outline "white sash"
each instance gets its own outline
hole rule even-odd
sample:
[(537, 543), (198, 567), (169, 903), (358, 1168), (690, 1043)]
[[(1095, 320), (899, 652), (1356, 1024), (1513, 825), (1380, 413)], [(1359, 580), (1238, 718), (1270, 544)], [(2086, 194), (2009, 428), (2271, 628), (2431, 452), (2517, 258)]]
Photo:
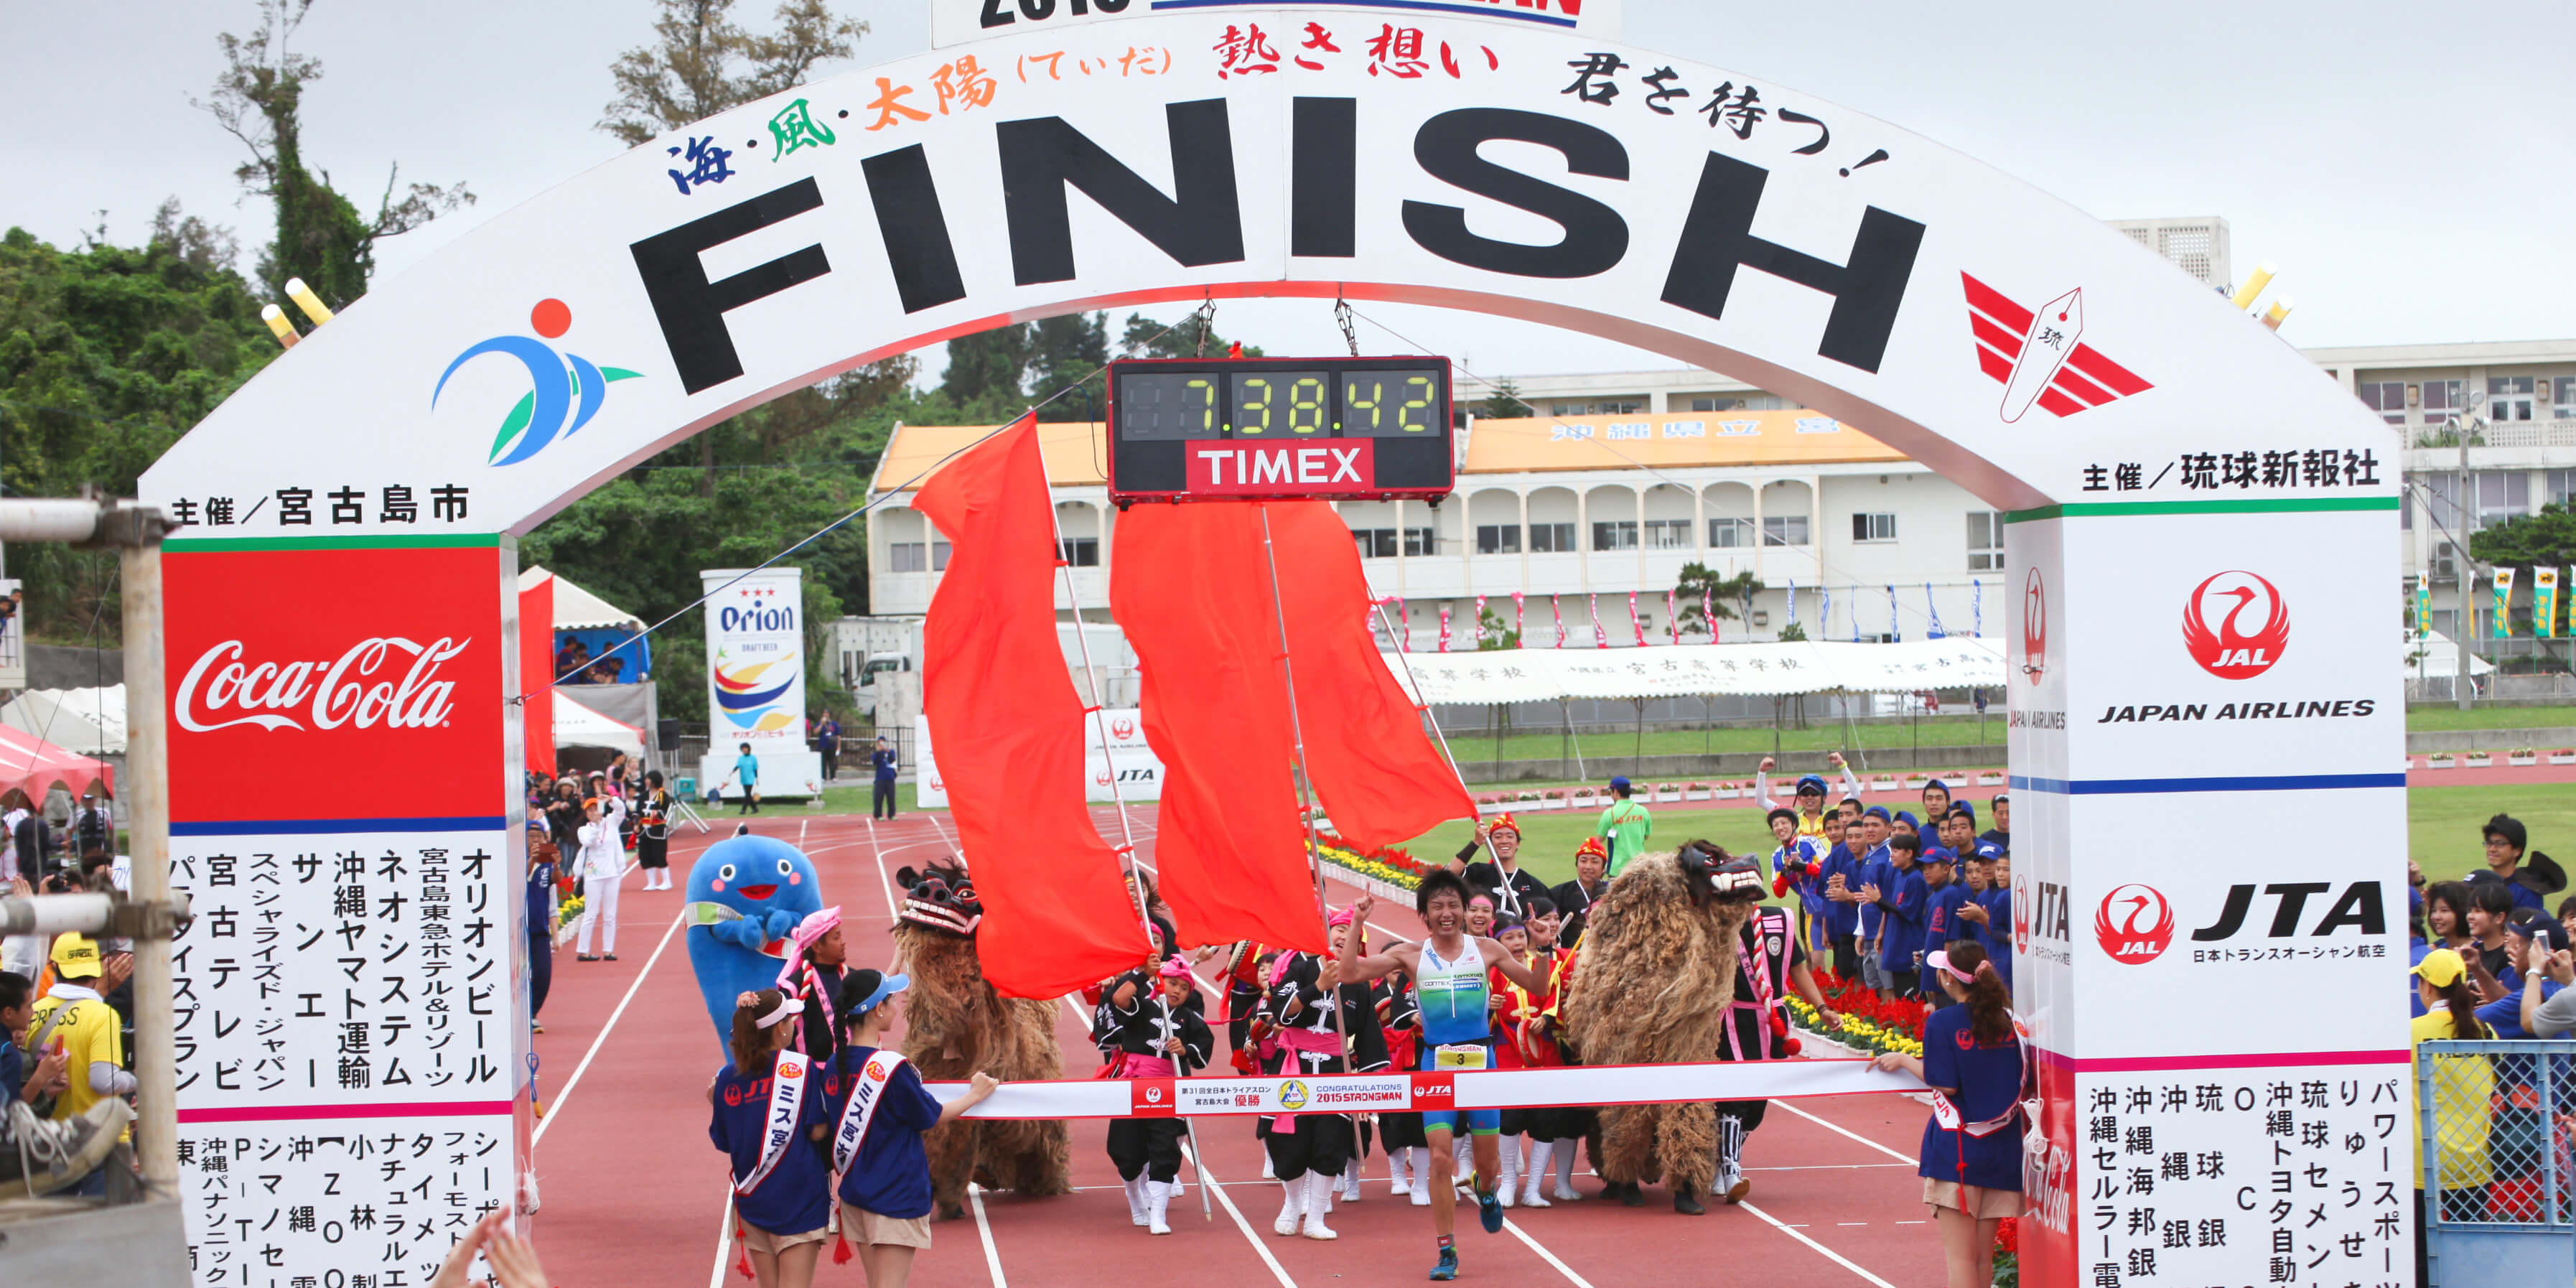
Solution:
[(738, 1196), (749, 1196), (766, 1180), (796, 1138), (804, 1085), (811, 1063), (793, 1052), (779, 1054), (773, 1072), (773, 1089), (764, 1119), (762, 1157), (749, 1179), (736, 1179), (735, 1191)]
[(879, 1048), (865, 1061), (853, 1082), (848, 1100), (833, 1138), (834, 1194), (838, 1193), (842, 1179), (854, 1163), (892, 1074), (904, 1063), (905, 1057), (891, 1049)]

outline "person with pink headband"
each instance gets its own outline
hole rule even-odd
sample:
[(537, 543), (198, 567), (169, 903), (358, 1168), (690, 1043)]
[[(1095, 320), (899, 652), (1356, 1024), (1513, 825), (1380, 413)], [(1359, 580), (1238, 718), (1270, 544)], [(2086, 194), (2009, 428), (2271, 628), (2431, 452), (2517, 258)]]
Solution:
[[(1340, 972), (1330, 958), (1285, 950), (1274, 963), (1262, 1007), (1278, 1046), (1264, 1072), (1271, 1076), (1309, 1077), (1350, 1072), (1378, 1072), (1390, 1062), (1367, 986), (1339, 984)], [(1283, 1206), (1273, 1226), (1275, 1233), (1328, 1241), (1339, 1237), (1324, 1220), (1357, 1145), (1355, 1121), (1345, 1113), (1304, 1113), (1275, 1115), (1265, 1142), (1272, 1168), (1283, 1189)], [(1335, 945), (1358, 932), (1354, 916), (1346, 909), (1331, 918), (1330, 936)]]
[[(1214, 1036), (1204, 1017), (1203, 1000), (1184, 960), (1172, 955), (1150, 971), (1142, 966), (1114, 980), (1103, 996), (1102, 1017), (1110, 1027), (1102, 1042), (1113, 1062), (1103, 1076), (1129, 1079), (1181, 1077), (1208, 1064)], [(1126, 1187), (1132, 1223), (1157, 1235), (1170, 1234), (1166, 1208), (1175, 1192), (1186, 1126), (1179, 1118), (1124, 1117), (1111, 1121), (1105, 1146)]]
[(1950, 1002), (1925, 1018), (1921, 1058), (1891, 1051), (1874, 1058), (1878, 1069), (1907, 1072), (1928, 1084), (1935, 1095), (1919, 1153), (1924, 1202), (1931, 1209), (1943, 1241), (1949, 1288), (1982, 1288), (1992, 1282), (1995, 1233), (1999, 1220), (2022, 1214), (2023, 1097), (2033, 1077), (2004, 986), (1978, 943), (1961, 941), (1927, 953), (1926, 966)]
[(833, 1000), (840, 992), (847, 961), (847, 951), (840, 927), (842, 910), (837, 905), (807, 914), (789, 934), (790, 956), (777, 978), (778, 989), (801, 1002), (797, 1048), (819, 1063), (829, 1063), (836, 1044), (837, 1021)]

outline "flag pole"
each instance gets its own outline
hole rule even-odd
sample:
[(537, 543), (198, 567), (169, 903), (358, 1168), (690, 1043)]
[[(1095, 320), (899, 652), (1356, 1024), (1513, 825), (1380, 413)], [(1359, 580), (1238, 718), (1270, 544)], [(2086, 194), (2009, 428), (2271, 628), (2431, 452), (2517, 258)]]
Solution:
[[(1321, 918), (1326, 922), (1328, 948), (1330, 937), (1330, 910), (1321, 867), (1319, 831), (1316, 826), (1313, 788), (1302, 731), (1302, 718), (1298, 710), (1291, 652), (1285, 626), (1284, 603), (1280, 590), (1268, 502), (1252, 502), (1261, 517), (1265, 558), (1272, 590), (1284, 684), (1286, 688), (1294, 748), (1294, 763), (1309, 849), (1310, 868)], [(1326, 993), (1327, 1019), (1343, 1053), (1346, 1072), (1350, 1067), (1349, 1035), (1344, 1030), (1339, 980)], [(1355, 916), (1349, 932), (1365, 941), (1365, 927)]]
[[(1051, 529), (1055, 538), (1055, 559), (1072, 617), (1089, 693), (1085, 711), (1098, 741), (1104, 765), (1109, 769), (1111, 790), (1124, 841), (1119, 850), (1126, 860), (1128, 884), (1136, 902), (1141, 928), (1152, 943), (1151, 915), (1143, 893), (1144, 883), (1137, 873), (1136, 838), (1109, 742), (1103, 707), (1105, 703), (1099, 674), (1088, 646), (1088, 637), (1067, 558), (1063, 530), (1041, 444), (1038, 459), (1042, 482), (1047, 491)], [(1203, 1220), (1212, 1222), (1212, 1208), (1205, 1175), (1198, 1167), (1193, 1124), (1188, 1116), (1181, 1116), (1194, 1170), (1198, 1170)], [(1157, 952), (1157, 975), (1146, 981), (1163, 1012), (1165, 1029), (1171, 1037), (1179, 1036), (1170, 1006), (1160, 995), (1159, 974), (1161, 955)], [(1173, 1060), (1176, 1078), (1187, 1078), (1186, 1054)], [(1023, 412), (1035, 434), (1035, 408)], [(1178, 943), (1169, 946), (1177, 955)]]

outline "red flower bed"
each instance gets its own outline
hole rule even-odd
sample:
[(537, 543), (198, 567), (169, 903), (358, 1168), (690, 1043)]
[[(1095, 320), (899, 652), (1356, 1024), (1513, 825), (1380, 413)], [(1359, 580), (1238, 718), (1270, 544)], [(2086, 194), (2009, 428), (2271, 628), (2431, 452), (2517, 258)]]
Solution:
[(1865, 1019), (1917, 1042), (1921, 1040), (1925, 1008), (1921, 1003), (1902, 999), (1891, 1001), (1883, 999), (1857, 981), (1847, 981), (1827, 969), (1815, 972), (1817, 981), (1833, 1009), (1842, 1014)]
[(1365, 851), (1355, 844), (1328, 831), (1319, 833), (1319, 840), (1324, 844), (1357, 853), (1365, 860), (1382, 863), (1418, 878), (1429, 871), (1428, 867), (1415, 859), (1404, 848), (1392, 846)]

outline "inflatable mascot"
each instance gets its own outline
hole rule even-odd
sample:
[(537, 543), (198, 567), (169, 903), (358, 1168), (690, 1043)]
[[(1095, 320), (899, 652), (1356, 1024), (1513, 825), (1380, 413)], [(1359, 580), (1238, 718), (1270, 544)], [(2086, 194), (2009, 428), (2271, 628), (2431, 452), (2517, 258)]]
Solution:
[[(901, 1050), (927, 1081), (963, 1081), (978, 1069), (1006, 1082), (1062, 1078), (1053, 1000), (1001, 998), (982, 975), (975, 937), (983, 911), (965, 869), (952, 861), (920, 871), (905, 866), (896, 876), (906, 892), (893, 934), (903, 970), (911, 977)], [(944, 1220), (963, 1216), (968, 1181), (1034, 1198), (1070, 1192), (1070, 1143), (1063, 1121), (959, 1118), (930, 1132), (925, 1140), (938, 1217)]]
[[(1623, 1065), (1709, 1061), (1720, 1056), (1721, 1030), (1735, 1002), (1741, 934), (1764, 890), (1758, 867), (1732, 859), (1710, 843), (1694, 842), (1677, 853), (1647, 854), (1634, 861), (1589, 912), (1572, 981), (1561, 1007), (1565, 1031), (1585, 1065)], [(1717, 1169), (1718, 1109), (1708, 1102), (1602, 1107), (1595, 1161), (1602, 1178), (1632, 1206), (1639, 1200), (1638, 1185), (1662, 1180), (1672, 1190), (1677, 1211), (1697, 1212)]]
[(776, 839), (739, 833), (710, 847), (696, 861), (687, 881), (687, 950), (718, 1044), (727, 1051), (736, 997), (743, 992), (775, 987), (785, 962), (796, 949), (790, 935), (807, 915), (823, 908), (816, 869), (800, 850)]

